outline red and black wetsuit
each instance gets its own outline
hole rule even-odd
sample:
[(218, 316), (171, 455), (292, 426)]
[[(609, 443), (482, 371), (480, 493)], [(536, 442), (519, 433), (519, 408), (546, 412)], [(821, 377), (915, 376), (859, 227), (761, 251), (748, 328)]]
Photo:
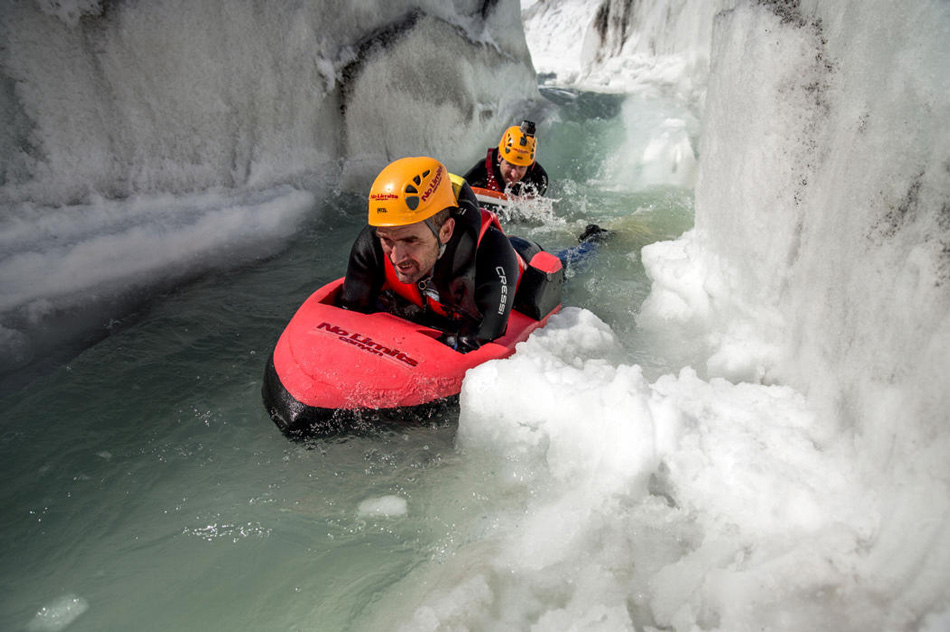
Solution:
[[(497, 225), (484, 226), (477, 200), (469, 185), (463, 184), (457, 194), (459, 206), (451, 211), (456, 226), (443, 254), (436, 263), (430, 277), (418, 282), (418, 288), (399, 282), (391, 271), (387, 276), (387, 261), (373, 226), (367, 226), (358, 236), (352, 248), (339, 305), (360, 312), (391, 311), (415, 321), (483, 343), (504, 335), (514, 300), (519, 273), (519, 260), (509, 240)], [(437, 302), (425, 295), (428, 287), (434, 287), (439, 297)]]
[(537, 161), (527, 169), (525, 175), (521, 181), (510, 186), (506, 192), (506, 184), (502, 177), (497, 156), (498, 148), (489, 148), (485, 159), (478, 162), (465, 174), (464, 179), (472, 186), (483, 188), (514, 195), (544, 195), (548, 182), (548, 177), (543, 167)]

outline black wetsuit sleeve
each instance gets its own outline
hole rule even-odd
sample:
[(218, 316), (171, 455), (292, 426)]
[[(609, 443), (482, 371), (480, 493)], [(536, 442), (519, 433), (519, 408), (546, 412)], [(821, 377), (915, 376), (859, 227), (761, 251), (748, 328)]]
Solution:
[(488, 188), (488, 175), (485, 166), (485, 161), (484, 158), (477, 163), (463, 176), (469, 185), (481, 188)]
[(367, 313), (375, 311), (378, 297), (385, 279), (384, 254), (371, 226), (366, 226), (357, 237), (351, 249), (347, 270), (339, 301), (339, 306), (356, 311)]
[(543, 196), (547, 190), (548, 182), (548, 175), (542, 166), (536, 162), (530, 171), (528, 180), (535, 190), (537, 196)]
[(476, 261), (475, 292), (475, 301), (482, 318), (477, 333), (477, 338), (480, 343), (496, 339), (505, 333), (512, 308), (519, 270), (515, 252), (506, 236), (494, 227), (490, 227), (479, 245)]

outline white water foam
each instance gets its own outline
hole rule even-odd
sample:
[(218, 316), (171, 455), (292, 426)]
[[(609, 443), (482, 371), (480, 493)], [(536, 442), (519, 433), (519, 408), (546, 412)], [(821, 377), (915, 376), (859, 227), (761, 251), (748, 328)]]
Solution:
[(71, 594), (67, 594), (42, 607), (26, 626), (27, 632), (60, 632), (64, 630), (89, 609), (89, 602), (82, 597)]

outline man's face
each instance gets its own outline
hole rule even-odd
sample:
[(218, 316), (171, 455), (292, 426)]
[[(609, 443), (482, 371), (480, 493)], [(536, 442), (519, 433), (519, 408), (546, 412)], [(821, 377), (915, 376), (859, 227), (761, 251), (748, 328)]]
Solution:
[(425, 222), (419, 222), (409, 225), (393, 227), (376, 227), (376, 234), (380, 240), (384, 255), (392, 262), (398, 281), (412, 285), (430, 274), (438, 258), (440, 243), (446, 243), (451, 236), (455, 219), (449, 218), (441, 228), (438, 240)]
[(520, 166), (510, 163), (503, 158), (500, 158), (500, 170), (504, 181), (508, 184), (514, 184), (521, 181), (527, 170), (528, 166)]

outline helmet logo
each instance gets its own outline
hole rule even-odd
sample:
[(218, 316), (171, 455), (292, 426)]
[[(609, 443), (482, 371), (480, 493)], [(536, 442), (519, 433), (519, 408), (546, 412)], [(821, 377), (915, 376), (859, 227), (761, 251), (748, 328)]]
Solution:
[[(425, 191), (421, 194), (421, 199), (425, 201), (436, 191), (442, 182), (444, 169), (440, 166), (431, 180), (428, 184)], [(431, 171), (427, 171), (422, 174), (423, 178), (427, 177)]]
[[(531, 153), (529, 150), (514, 146), (515, 140), (514, 135), (509, 135), (504, 148), (505, 154), (513, 153), (521, 155), (527, 153)], [(526, 137), (523, 136), (519, 138), (519, 145), (522, 147), (526, 147), (528, 143)]]

